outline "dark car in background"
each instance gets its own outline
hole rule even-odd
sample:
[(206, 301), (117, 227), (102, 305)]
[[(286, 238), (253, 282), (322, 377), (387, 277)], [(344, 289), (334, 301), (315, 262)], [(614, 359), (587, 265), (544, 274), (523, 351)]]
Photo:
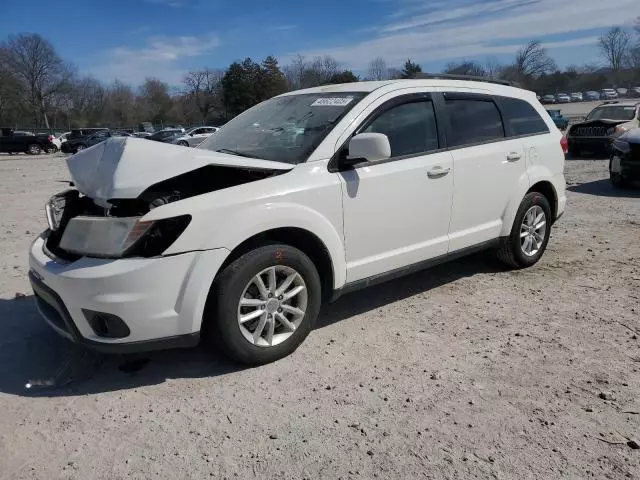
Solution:
[(94, 133), (84, 136), (69, 139), (61, 145), (61, 150), (65, 153), (70, 153), (74, 154), (80, 151), (95, 145), (111, 137), (124, 136), (132, 136), (128, 133), (123, 131), (111, 131), (107, 129), (100, 129)]
[(598, 152), (610, 152), (612, 141), (629, 131), (640, 126), (640, 104), (628, 102), (609, 101), (598, 106), (590, 112), (585, 121), (571, 126), (567, 136), (569, 156), (579, 156), (583, 151)]
[(611, 182), (615, 188), (622, 188), (630, 186), (632, 181), (640, 181), (640, 128), (636, 128), (622, 135), (613, 141), (609, 169)]
[(30, 132), (25, 132), (15, 131), (10, 128), (2, 128), (0, 131), (0, 152), (11, 153), (25, 153), (33, 155), (37, 155), (43, 152), (52, 153), (56, 151), (57, 147), (53, 142), (54, 136), (49, 134), (36, 135)]
[(555, 125), (561, 130), (565, 130), (568, 126), (569, 122), (568, 118), (563, 116), (560, 109), (548, 109), (547, 111), (551, 117)]
[(150, 136), (145, 138), (149, 140), (161, 142), (170, 142), (175, 136), (184, 134), (184, 129), (180, 128), (173, 129), (166, 129), (156, 132)]
[(77, 128), (75, 129), (71, 129), (70, 135), (67, 135), (67, 141), (70, 140), (77, 139), (83, 137), (88, 137), (96, 133), (110, 130), (107, 128)]

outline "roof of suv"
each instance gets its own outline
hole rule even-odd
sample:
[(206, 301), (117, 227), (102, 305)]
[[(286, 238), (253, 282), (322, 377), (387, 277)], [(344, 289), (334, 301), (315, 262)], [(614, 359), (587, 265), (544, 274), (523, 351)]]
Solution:
[(464, 80), (442, 79), (397, 79), (399, 80), (377, 81), (369, 81), (340, 84), (335, 84), (294, 91), (283, 94), (285, 96), (298, 94), (331, 93), (363, 92), (369, 93), (387, 86), (390, 91), (402, 88), (416, 87), (431, 88), (457, 88), (473, 90), (496, 94), (501, 94), (511, 96), (536, 95), (532, 92), (511, 86), (481, 81)]

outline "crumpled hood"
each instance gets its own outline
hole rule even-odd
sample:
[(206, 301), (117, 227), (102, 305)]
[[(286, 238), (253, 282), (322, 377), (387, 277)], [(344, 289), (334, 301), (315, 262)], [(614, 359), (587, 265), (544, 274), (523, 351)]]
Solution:
[(80, 192), (97, 201), (105, 202), (111, 199), (119, 199), (136, 198), (149, 187), (160, 182), (208, 165), (213, 165), (264, 170), (290, 170), (295, 166), (287, 163), (248, 158), (162, 143), (131, 137), (114, 137), (80, 152), (66, 159), (67, 166), (71, 174), (72, 181)]

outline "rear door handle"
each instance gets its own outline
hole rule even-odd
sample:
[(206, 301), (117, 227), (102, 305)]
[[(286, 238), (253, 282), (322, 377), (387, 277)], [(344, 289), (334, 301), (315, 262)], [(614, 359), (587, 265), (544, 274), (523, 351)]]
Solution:
[(445, 176), (449, 173), (450, 173), (451, 168), (444, 168), (440, 166), (436, 166), (427, 172), (429, 178), (434, 179), (439, 178)]
[(511, 162), (517, 161), (521, 159), (521, 154), (516, 152), (511, 152), (507, 154), (507, 160)]

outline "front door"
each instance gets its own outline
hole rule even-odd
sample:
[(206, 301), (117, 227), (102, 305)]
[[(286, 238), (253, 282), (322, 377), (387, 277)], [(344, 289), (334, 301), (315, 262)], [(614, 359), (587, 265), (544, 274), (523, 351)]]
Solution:
[(448, 249), (448, 235), (453, 187), (452, 155), (447, 151), (440, 151), (437, 126), (433, 103), (429, 100), (411, 98), (404, 103), (396, 99), (380, 108), (357, 132), (385, 133), (390, 141), (392, 158), (379, 162), (366, 162), (349, 171), (339, 173), (342, 180), (345, 242), (347, 266), (347, 282), (352, 282), (395, 270), (431, 258), (446, 254)]

